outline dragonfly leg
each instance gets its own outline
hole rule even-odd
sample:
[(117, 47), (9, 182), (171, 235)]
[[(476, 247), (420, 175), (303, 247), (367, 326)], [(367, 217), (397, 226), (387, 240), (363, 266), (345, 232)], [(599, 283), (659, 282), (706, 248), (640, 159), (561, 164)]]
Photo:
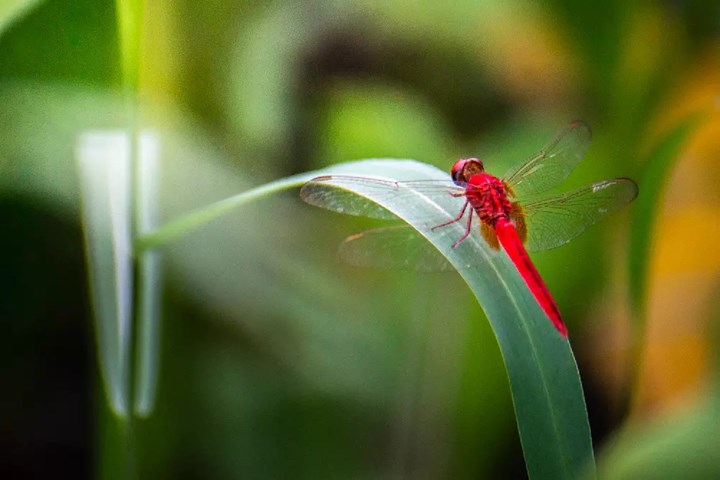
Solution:
[(471, 210), (470, 216), (469, 214), (466, 229), (463, 235), (452, 244), (452, 248), (456, 247), (469, 236), (471, 232), (472, 221), (473, 215)]
[(457, 222), (458, 221), (463, 217), (467, 209), (469, 202), (470, 201), (466, 199), (466, 200), (459, 214), (454, 218), (448, 221), (438, 225), (432, 227), (431, 230), (435, 230), (435, 229), (447, 226)]

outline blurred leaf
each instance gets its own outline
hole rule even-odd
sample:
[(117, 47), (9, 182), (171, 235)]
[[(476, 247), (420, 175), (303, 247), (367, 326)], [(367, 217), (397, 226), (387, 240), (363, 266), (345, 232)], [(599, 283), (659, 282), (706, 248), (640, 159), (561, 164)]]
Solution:
[(116, 85), (119, 68), (117, 45), (115, 35), (116, 28), (113, 2), (99, 2), (92, 0), (56, 0), (52, 1), (36, 2), (31, 12), (2, 32), (2, 47), (0, 51), (0, 78), (7, 80), (51, 81), (76, 82), (82, 85)]
[(129, 360), (132, 343), (133, 287), (130, 201), (131, 185), (129, 145), (128, 136), (119, 132), (89, 132), (79, 138), (77, 154), (81, 193), (82, 218), (85, 234), (92, 305), (94, 310), (100, 367), (109, 403), (113, 411), (120, 417), (126, 417), (128, 413), (129, 387)]
[(118, 27), (119, 40), (123, 75), (125, 86), (134, 90), (137, 88), (138, 76), (140, 65), (140, 50), (142, 35), (142, 27), (144, 2), (141, 0), (117, 0), (116, 3)]
[(278, 180), (233, 196), (197, 210), (140, 237), (138, 241), (138, 251), (145, 251), (162, 246), (189, 233), (195, 229), (227, 214), (242, 205), (277, 192), (299, 186), (313, 177), (314, 173), (305, 173)]
[(300, 186), (313, 178), (322, 174), (334, 173), (353, 174), (359, 175), (376, 173), (377, 166), (383, 165), (386, 160), (363, 160), (365, 161), (349, 162), (335, 165), (329, 168), (295, 175), (271, 182), (200, 208), (188, 214), (182, 216), (178, 219), (139, 237), (138, 242), (139, 251), (147, 250), (163, 246), (218, 218), (222, 217), (242, 205), (278, 192)]
[[(138, 98), (144, 4), (143, 0), (116, 0), (116, 8), (123, 80), (126, 96), (128, 119), (126, 126), (131, 133), (130, 146), (134, 199), (132, 203), (134, 236), (140, 235), (156, 226), (158, 213), (158, 138), (153, 135), (140, 135), (138, 127), (139, 117), (139, 102)], [(156, 395), (160, 341), (159, 334), (161, 277), (159, 252), (137, 252), (137, 295), (135, 308), (137, 331), (135, 350), (135, 357), (133, 412), (141, 416), (148, 416), (152, 411)]]
[(645, 169), (639, 181), (639, 194), (634, 207), (630, 248), (630, 281), (631, 303), (633, 310), (633, 316), (637, 322), (643, 322), (646, 298), (648, 261), (650, 257), (655, 220), (658, 212), (662, 206), (662, 193), (671, 174), (674, 163), (690, 134), (695, 130), (701, 119), (700, 115), (693, 115), (676, 125), (657, 145), (645, 161)]
[(36, 5), (43, 0), (4, 0), (0, 5), (0, 36), (7, 27), (27, 13)]
[(617, 0), (601, 4), (594, 2), (577, 2), (570, 0), (550, 0), (549, 5), (556, 23), (555, 27), (567, 37), (567, 43), (576, 57), (582, 61), (593, 97), (599, 99), (602, 104), (610, 104), (616, 89), (624, 87), (617, 75), (619, 62), (623, 53), (624, 44), (618, 40), (624, 36), (628, 27), (628, 20), (637, 8), (637, 2), (625, 2)]
[[(456, 248), (451, 248), (451, 238), (458, 238), (463, 234), (464, 226), (456, 223), (442, 230), (431, 231), (427, 226), (427, 218), (444, 214), (449, 219), (455, 217), (458, 206), (457, 200), (449, 195), (443, 205), (428, 200), (420, 191), (410, 191), (401, 197), (383, 196), (360, 183), (344, 184), (336, 180), (328, 180), (322, 184), (354, 193), (377, 203), (410, 224), (431, 242), (458, 270), (484, 309), (497, 337), (508, 373), (528, 471), (531, 478), (575, 478), (593, 468), (593, 455), (588, 422), (578, 371), (569, 343), (558, 334), (542, 311), (505, 253), (493, 251), (481, 238), (471, 237)], [(447, 179), (446, 174), (430, 166), (411, 161), (387, 160), (370, 160), (343, 165), (347, 167), (369, 167), (373, 174), (397, 180), (422, 179)], [(482, 259), (478, 268), (468, 269), (464, 265), (477, 264), (477, 256)], [(363, 175), (359, 168), (352, 173)]]
[(442, 119), (429, 103), (417, 95), (409, 95), (403, 89), (387, 84), (352, 84), (348, 82), (337, 82), (323, 103), (318, 121), (318, 131), (323, 134), (316, 139), (319, 160), (323, 165), (349, 159), (381, 157), (409, 157), (428, 162), (446, 162), (450, 135), (443, 127)]
[[(398, 363), (387, 358), (387, 330), (402, 328), (389, 320), (378, 325), (338, 324), (338, 298), (345, 298), (352, 288), (342, 282), (327, 282), (331, 266), (317, 263), (322, 254), (317, 248), (309, 250), (303, 241), (305, 228), (316, 233), (326, 223), (318, 220), (315, 212), (291, 195), (282, 198), (272, 198), (248, 208), (240, 209), (162, 252), (146, 252), (152, 256), (163, 255), (163, 268), (171, 271), (170, 292), (183, 291), (182, 304), (212, 306), (212, 320), (226, 328), (242, 330), (277, 356), (296, 355), (297, 342), (302, 345), (304, 356), (292, 364), (297, 374), (353, 398), (386, 399), (388, 387), (393, 385), (391, 365)], [(2, 139), (0, 146), (0, 187), (2, 193), (39, 206), (68, 222), (76, 222), (78, 217), (78, 178), (75, 158), (77, 137), (94, 126), (121, 131), (125, 116), (123, 103), (117, 95), (99, 90), (65, 87), (52, 84), (14, 84), (0, 84), (0, 104), (5, 115), (0, 116)], [(156, 103), (149, 103), (143, 111), (152, 112), (152, 119), (142, 121), (143, 129), (150, 128), (160, 139), (161, 175), (157, 178), (161, 220), (179, 218), (195, 209), (244, 190), (257, 182), (230, 165), (233, 161), (194, 123), (177, 111)], [(362, 351), (363, 361), (338, 364), (328, 354), (328, 344), (344, 355)], [(295, 342), (288, 342), (282, 322), (292, 323)], [(378, 306), (376, 316), (395, 317)], [(143, 295), (142, 276), (136, 290)], [(141, 319), (137, 334), (144, 330)], [(142, 310), (142, 297), (137, 298)], [(350, 318), (346, 311), (342, 320)]]
[(601, 457), (599, 467), (602, 479), (676, 479), (680, 478), (695, 479), (720, 478), (720, 449), (717, 448), (720, 429), (720, 402), (705, 397), (702, 404), (669, 419), (656, 422), (649, 426), (637, 427), (622, 434)]
[[(136, 359), (135, 366), (134, 412), (140, 416), (148, 416), (153, 411), (157, 388), (160, 351), (160, 303), (162, 291), (162, 280), (160, 264), (162, 253), (153, 251), (137, 253), (137, 305), (136, 309), (137, 341), (135, 348)], [(139, 137), (139, 156), (137, 178), (137, 213), (138, 235), (157, 227), (159, 203), (158, 195), (159, 185), (159, 140), (157, 135), (147, 132)]]
[(633, 213), (629, 255), (629, 283), (631, 307), (632, 311), (631, 360), (624, 397), (625, 409), (629, 409), (637, 391), (636, 386), (639, 380), (646, 334), (646, 322), (645, 313), (647, 297), (648, 267), (651, 254), (655, 222), (658, 211), (662, 208), (663, 193), (675, 162), (678, 157), (681, 149), (701, 119), (701, 115), (693, 115), (679, 123), (663, 137), (645, 161), (645, 169), (640, 179), (638, 196)]
[[(717, 447), (720, 436), (720, 380), (718, 374), (720, 368), (715, 364), (715, 374), (711, 378), (712, 383), (698, 400), (681, 411), (664, 418), (644, 424), (631, 424), (610, 444), (600, 458), (599, 469), (603, 479), (633, 479), (640, 478), (669, 479), (684, 478), (695, 479), (716, 478), (720, 477), (720, 451)], [(717, 329), (720, 310), (712, 316), (716, 322), (710, 327), (712, 334), (717, 336)]]
[[(137, 334), (134, 411), (144, 417), (152, 411), (157, 384), (159, 351), (159, 308), (160, 286), (159, 252), (145, 252), (138, 256), (138, 308), (134, 309), (133, 298), (132, 248), (130, 223), (132, 219), (130, 151), (132, 143), (128, 136), (120, 132), (88, 132), (79, 137), (78, 160), (82, 207), (82, 219), (85, 231), (92, 300), (94, 310), (102, 377), (112, 410), (121, 417), (127, 417), (130, 391), (130, 357), (133, 346), (132, 316), (137, 312), (138, 330)], [(140, 232), (148, 230), (157, 223), (157, 136), (145, 134), (139, 138), (140, 196), (138, 203)]]
[(296, 80), (295, 71), (299, 66), (300, 53), (308, 46), (311, 35), (317, 24), (313, 17), (311, 5), (278, 2), (264, 6), (260, 15), (248, 15), (237, 39), (231, 47), (236, 49), (228, 69), (227, 96), (225, 101), (223, 113), (229, 126), (248, 149), (270, 155), (286, 151), (295, 112), (293, 108), (293, 94)]

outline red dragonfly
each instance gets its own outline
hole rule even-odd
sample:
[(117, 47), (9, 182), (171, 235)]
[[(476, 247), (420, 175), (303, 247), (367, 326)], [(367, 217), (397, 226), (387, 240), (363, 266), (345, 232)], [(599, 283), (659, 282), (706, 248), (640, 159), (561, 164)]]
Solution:
[[(301, 198), (310, 204), (343, 213), (382, 218), (395, 217), (379, 206), (342, 188), (359, 188), (371, 192), (368, 196), (373, 199), (391, 198), (412, 201), (419, 193), (425, 200), (436, 201), (440, 206), (452, 197), (464, 200), (456, 216), (438, 224), (436, 219), (430, 230), (435, 231), (464, 220), (464, 233), (453, 241), (452, 248), (457, 247), (471, 235), (476, 217), (480, 224), (480, 234), (491, 248), (497, 250), (502, 246), (538, 303), (562, 336), (567, 337), (567, 330), (556, 303), (525, 250), (545, 250), (567, 243), (603, 216), (632, 202), (638, 193), (637, 185), (629, 178), (618, 178), (598, 182), (567, 193), (526, 201), (522, 199), (551, 189), (567, 177), (584, 155), (591, 138), (590, 128), (582, 121), (574, 121), (566, 126), (555, 138), (529, 160), (514, 168), (501, 179), (485, 172), (483, 162), (476, 158), (464, 158), (457, 161), (451, 168), (452, 183), (448, 180), (395, 181), (368, 177), (337, 175), (320, 176), (305, 184), (301, 190)], [(373, 264), (405, 264), (404, 253), (413, 253), (416, 247), (407, 243), (411, 237), (404, 234), (408, 229), (391, 228), (373, 230), (348, 237), (341, 247), (341, 255), (352, 263), (364, 265)], [(392, 248), (393, 243), (406, 251), (398, 253)]]

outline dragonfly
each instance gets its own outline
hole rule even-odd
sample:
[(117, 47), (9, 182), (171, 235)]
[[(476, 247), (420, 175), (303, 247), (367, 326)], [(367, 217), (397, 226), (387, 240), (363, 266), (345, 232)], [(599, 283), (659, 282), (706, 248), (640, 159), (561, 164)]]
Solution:
[[(638, 187), (633, 180), (623, 177), (597, 182), (575, 190), (553, 195), (539, 196), (556, 186), (569, 175), (585, 154), (591, 139), (591, 129), (583, 121), (572, 121), (537, 153), (499, 178), (486, 172), (482, 161), (477, 158), (462, 158), (453, 163), (448, 180), (396, 181), (365, 176), (325, 175), (314, 178), (301, 188), (300, 195), (306, 203), (337, 212), (380, 218), (395, 217), (381, 206), (351, 192), (353, 186), (372, 192), (369, 197), (376, 200), (386, 198), (403, 201), (413, 201), (419, 193), (425, 199), (446, 205), (448, 198), (456, 199), (458, 210), (456, 216), (436, 218), (429, 228), (434, 232), (463, 221), (464, 232), (452, 241), (451, 248), (457, 248), (476, 231), (491, 249), (505, 252), (541, 308), (560, 334), (567, 338), (568, 332), (557, 305), (527, 252), (545, 250), (560, 246), (570, 241), (604, 216), (631, 203), (638, 195)], [(406, 228), (387, 227), (349, 236), (340, 247), (341, 256), (351, 263), (362, 265), (384, 266), (405, 265), (403, 246), (407, 253), (416, 252)], [(430, 244), (420, 237), (425, 246)]]

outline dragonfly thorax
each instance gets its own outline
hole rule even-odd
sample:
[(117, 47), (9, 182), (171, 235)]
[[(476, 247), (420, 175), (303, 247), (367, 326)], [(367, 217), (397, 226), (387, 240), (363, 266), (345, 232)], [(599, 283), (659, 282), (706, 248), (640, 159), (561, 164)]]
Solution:
[(513, 205), (508, 196), (508, 189), (504, 182), (496, 177), (483, 172), (474, 175), (468, 179), (465, 195), (473, 208), (483, 222), (493, 226), (499, 218), (504, 218), (509, 219), (513, 210)]

